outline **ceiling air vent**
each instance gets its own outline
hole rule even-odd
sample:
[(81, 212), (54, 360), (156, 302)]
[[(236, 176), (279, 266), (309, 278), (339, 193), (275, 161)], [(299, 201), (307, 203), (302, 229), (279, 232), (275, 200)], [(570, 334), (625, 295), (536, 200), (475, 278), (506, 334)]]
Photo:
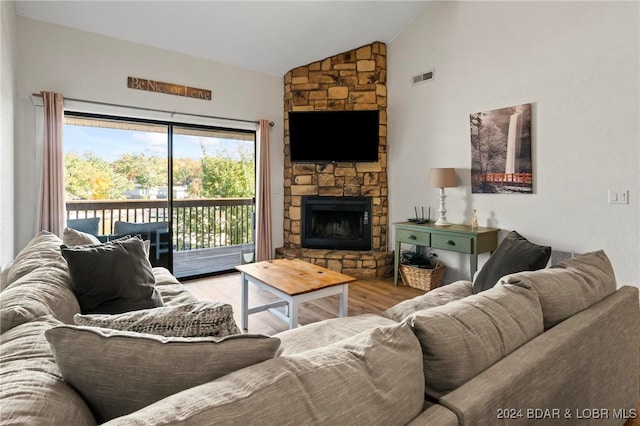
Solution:
[(422, 83), (433, 80), (434, 76), (434, 69), (419, 74), (412, 77), (412, 85), (416, 85)]

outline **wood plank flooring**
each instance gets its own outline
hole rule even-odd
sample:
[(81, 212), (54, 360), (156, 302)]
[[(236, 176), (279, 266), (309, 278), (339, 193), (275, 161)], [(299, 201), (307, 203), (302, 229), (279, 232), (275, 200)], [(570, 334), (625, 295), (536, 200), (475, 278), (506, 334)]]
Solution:
[[(359, 279), (349, 285), (349, 317), (366, 313), (379, 313), (400, 302), (424, 293), (423, 290), (401, 286), (395, 287), (391, 279)], [(239, 272), (182, 282), (197, 299), (225, 302), (233, 306), (235, 319), (240, 325), (240, 288), (241, 284)], [(299, 324), (303, 325), (338, 316), (339, 302), (339, 296), (331, 296), (301, 304), (299, 311)], [(261, 333), (271, 335), (286, 330), (288, 325), (268, 312), (262, 312), (249, 316), (249, 333)], [(278, 300), (274, 296), (249, 284), (249, 307), (254, 306)]]
[[(349, 285), (349, 316), (367, 313), (379, 313), (402, 301), (424, 293), (423, 290), (400, 286), (395, 287), (391, 279), (359, 279)], [(197, 299), (226, 302), (233, 306), (236, 322), (240, 325), (240, 273), (235, 273), (182, 282)], [(299, 310), (299, 321), (301, 325), (307, 324), (325, 319), (337, 317), (339, 301), (338, 296), (333, 296), (302, 304)], [(249, 333), (259, 333), (272, 335), (287, 329), (287, 324), (268, 312), (261, 312), (249, 316)], [(249, 285), (249, 306), (267, 303), (276, 300), (274, 296), (258, 289), (253, 285)], [(640, 426), (640, 399), (636, 411), (636, 419), (627, 420), (623, 426)]]

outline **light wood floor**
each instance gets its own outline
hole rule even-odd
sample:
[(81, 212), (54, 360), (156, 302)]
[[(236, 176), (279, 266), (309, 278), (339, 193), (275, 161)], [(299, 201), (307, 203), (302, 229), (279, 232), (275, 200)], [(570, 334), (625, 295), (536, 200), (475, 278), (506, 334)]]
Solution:
[[(395, 287), (391, 279), (361, 279), (349, 285), (348, 310), (348, 315), (352, 316), (367, 313), (379, 313), (400, 302), (424, 293), (423, 290), (401, 286)], [(229, 274), (183, 282), (189, 291), (198, 299), (224, 302), (233, 306), (236, 322), (240, 325), (240, 293), (241, 281), (239, 272)], [(299, 311), (299, 324), (303, 325), (338, 316), (339, 302), (339, 296), (331, 296), (301, 304)], [(259, 333), (271, 335), (287, 329), (287, 324), (269, 312), (260, 312), (249, 316), (249, 333)], [(255, 306), (277, 300), (276, 297), (249, 284), (249, 306)]]
[[(361, 279), (349, 285), (349, 316), (367, 313), (379, 313), (403, 300), (409, 299), (420, 294), (425, 294), (422, 290), (402, 286), (394, 287), (391, 279)], [(198, 299), (225, 302), (233, 306), (236, 322), (240, 325), (240, 273), (235, 273), (183, 282), (189, 291)], [(302, 325), (338, 316), (339, 296), (332, 296), (326, 298), (302, 304), (299, 311), (299, 323)], [(269, 312), (261, 312), (249, 316), (249, 333), (259, 333), (271, 335), (286, 330), (287, 325)], [(253, 285), (249, 285), (249, 307), (275, 300), (274, 296), (259, 289)], [(640, 400), (636, 409), (636, 418), (627, 421), (623, 426), (640, 426)]]

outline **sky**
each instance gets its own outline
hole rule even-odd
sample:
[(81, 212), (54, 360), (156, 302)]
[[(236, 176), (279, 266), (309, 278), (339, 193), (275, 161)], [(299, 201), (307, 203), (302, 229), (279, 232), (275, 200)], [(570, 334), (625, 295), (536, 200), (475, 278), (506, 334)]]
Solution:
[[(149, 156), (167, 157), (167, 134), (159, 133), (81, 126), (65, 125), (63, 134), (64, 152), (68, 153), (72, 152), (82, 156), (88, 151), (107, 161), (112, 162), (124, 154), (138, 153), (143, 152)], [(174, 134), (174, 158), (187, 158), (199, 159), (202, 155), (201, 143), (205, 146), (208, 155), (214, 156), (225, 151), (233, 153), (239, 144), (245, 146), (249, 153), (254, 151), (254, 143), (250, 141), (210, 138)]]

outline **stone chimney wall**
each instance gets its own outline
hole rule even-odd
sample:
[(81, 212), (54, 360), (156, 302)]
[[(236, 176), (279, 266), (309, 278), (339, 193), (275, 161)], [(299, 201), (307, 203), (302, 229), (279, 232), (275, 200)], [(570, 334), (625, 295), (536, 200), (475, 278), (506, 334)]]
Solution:
[[(303, 195), (324, 196), (372, 196), (372, 251), (385, 251), (387, 246), (388, 209), (387, 158), (387, 130), (386, 45), (380, 41), (288, 71), (284, 79), (284, 249), (299, 249), (301, 242), (301, 200)], [(318, 111), (323, 110), (380, 110), (379, 143), (379, 161), (375, 163), (292, 164), (289, 155), (288, 111)]]

